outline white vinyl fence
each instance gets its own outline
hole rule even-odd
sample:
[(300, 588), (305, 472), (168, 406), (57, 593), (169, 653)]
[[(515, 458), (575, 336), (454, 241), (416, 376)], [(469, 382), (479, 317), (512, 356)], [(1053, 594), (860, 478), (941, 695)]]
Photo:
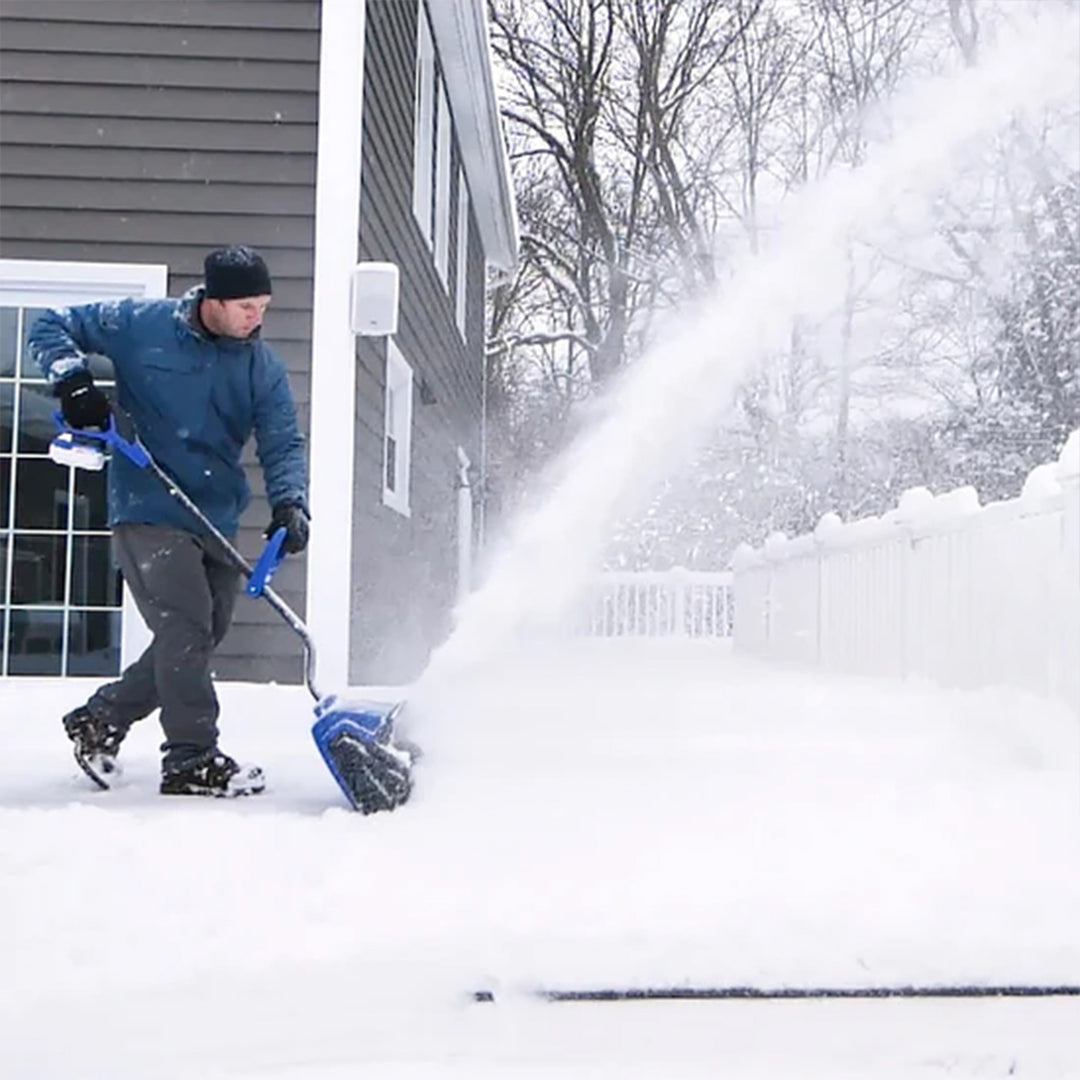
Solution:
[(906, 491), (897, 508), (881, 517), (844, 524), (834, 515), (826, 515), (813, 534), (789, 540), (778, 533), (757, 550), (742, 546), (734, 558), (735, 650), (854, 673), (928, 677), (943, 685), (969, 688), (1002, 683), (1061, 698), (1080, 711), (1080, 432), (1074, 432), (1057, 462), (1033, 469), (1019, 498), (982, 507), (973, 488), (963, 488), (934, 498), (925, 488)]
[(593, 637), (703, 638), (729, 638), (732, 634), (732, 574), (728, 572), (704, 572), (676, 568), (665, 572), (607, 572), (593, 577), (579, 610), (578, 627), (580, 632)]

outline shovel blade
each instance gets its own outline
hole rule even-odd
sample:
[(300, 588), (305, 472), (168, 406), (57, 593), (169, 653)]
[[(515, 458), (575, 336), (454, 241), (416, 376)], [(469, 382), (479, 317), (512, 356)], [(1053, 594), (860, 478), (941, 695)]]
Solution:
[(393, 809), (407, 801), (412, 789), (412, 756), (393, 742), (394, 721), (404, 703), (344, 702), (332, 697), (319, 702), (316, 708), (316, 721), (312, 728), (312, 735), (326, 765), (353, 808), (363, 814)]

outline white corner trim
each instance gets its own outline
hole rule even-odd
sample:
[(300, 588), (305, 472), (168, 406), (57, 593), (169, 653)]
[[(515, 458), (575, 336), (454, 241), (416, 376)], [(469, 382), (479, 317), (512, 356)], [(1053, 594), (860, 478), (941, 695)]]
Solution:
[(323, 0), (321, 22), (316, 187), (314, 276), (309, 457), (312, 528), (308, 552), (306, 621), (317, 647), (317, 677), (323, 694), (346, 688), (349, 673), (356, 380), (355, 340), (350, 327), (350, 281), (358, 258), (365, 3), (355, 0)]

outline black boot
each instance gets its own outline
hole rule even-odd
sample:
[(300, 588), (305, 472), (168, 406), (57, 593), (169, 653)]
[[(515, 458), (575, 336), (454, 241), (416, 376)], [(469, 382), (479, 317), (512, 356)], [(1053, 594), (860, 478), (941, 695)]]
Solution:
[(161, 794), (230, 797), (261, 793), (265, 787), (265, 778), (260, 767), (252, 765), (239, 765), (234, 759), (216, 749), (176, 768), (163, 771), (160, 789)]
[(95, 718), (84, 705), (64, 716), (62, 721), (67, 735), (73, 742), (75, 759), (84, 772), (101, 788), (107, 790), (120, 774), (120, 768), (116, 759), (126, 731), (106, 721)]

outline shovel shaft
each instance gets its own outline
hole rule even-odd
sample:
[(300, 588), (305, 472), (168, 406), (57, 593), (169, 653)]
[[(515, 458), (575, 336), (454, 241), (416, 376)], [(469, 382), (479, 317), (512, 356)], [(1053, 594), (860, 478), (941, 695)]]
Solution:
[[(166, 488), (172, 496), (188, 510), (218, 542), (236, 568), (249, 578), (253, 575), (253, 567), (247, 560), (157, 462), (147, 453), (148, 462), (146, 466)], [(264, 585), (260, 593), (301, 639), (304, 649), (304, 674), (306, 687), (317, 702), (321, 699), (315, 684), (315, 646), (309, 631), (304, 622), (269, 585)]]
[[(132, 428), (130, 417), (115, 407), (106, 429), (73, 429), (66, 424), (60, 412), (54, 413), (54, 419), (59, 429), (68, 436), (90, 442), (103, 444), (122, 454), (138, 467), (149, 470), (162, 483), (172, 496), (186, 508), (219, 543), (231, 562), (250, 580), (254, 573), (254, 568), (210, 520), (189, 496), (149, 453), (133, 430), (131, 439), (124, 438), (117, 429), (116, 418), (120, 417), (128, 428)], [(260, 576), (259, 592), (302, 640), (305, 655), (304, 676), (307, 688), (317, 702), (321, 699), (314, 682), (315, 648), (309, 630), (301, 619)], [(65, 463), (78, 467), (80, 463), (71, 456)]]

